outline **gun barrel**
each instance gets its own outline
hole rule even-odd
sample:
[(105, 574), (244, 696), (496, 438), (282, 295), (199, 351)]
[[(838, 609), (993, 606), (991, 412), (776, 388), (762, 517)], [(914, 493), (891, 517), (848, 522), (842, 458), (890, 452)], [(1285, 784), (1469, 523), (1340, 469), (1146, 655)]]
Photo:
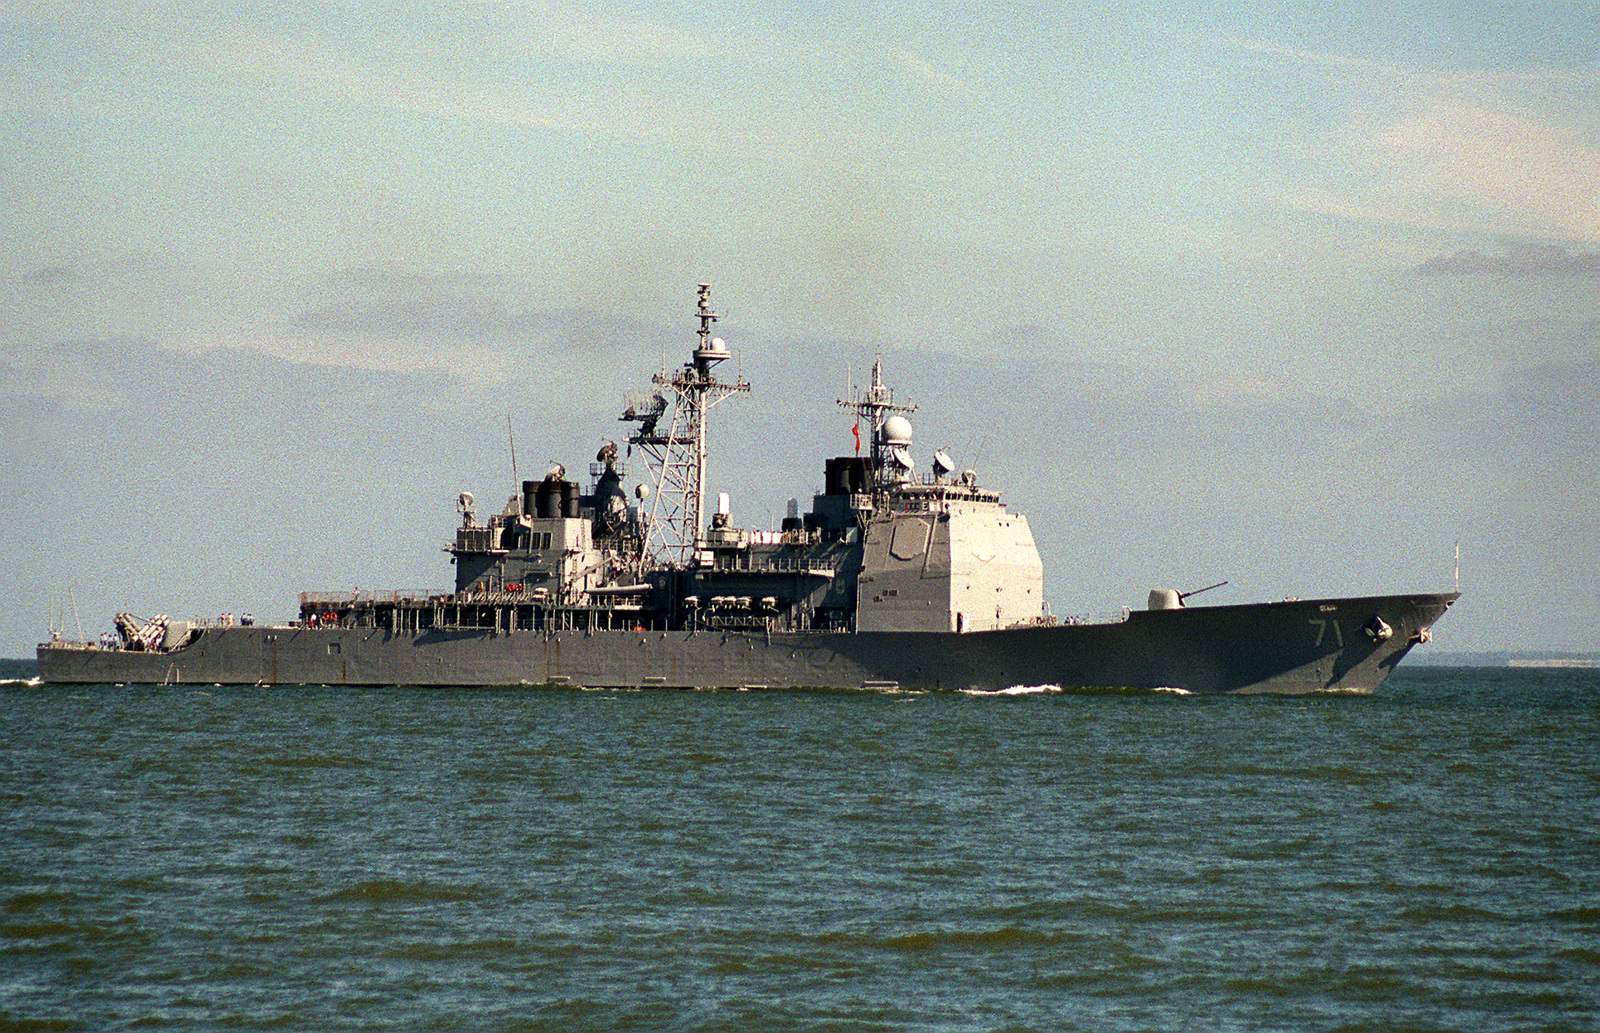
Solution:
[(1224, 581), (1195, 590), (1179, 593), (1180, 600), (1194, 596), (1218, 587), (1221, 587), (1229, 583), (1226, 579)]

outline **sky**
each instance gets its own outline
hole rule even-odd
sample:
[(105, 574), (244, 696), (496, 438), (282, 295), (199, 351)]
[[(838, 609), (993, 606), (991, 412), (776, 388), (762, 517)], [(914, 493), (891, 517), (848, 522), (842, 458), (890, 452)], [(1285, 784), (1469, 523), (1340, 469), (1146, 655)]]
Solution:
[(116, 613), (292, 618), (302, 590), (447, 588), (457, 492), (497, 501), (557, 460), (578, 471), (620, 425), (624, 399), (692, 347), (695, 285), (709, 281), (736, 368), (753, 386), (712, 413), (710, 489), (731, 494), (735, 523), (765, 528), (820, 488), (823, 458), (853, 451), (848, 417), (834, 404), (880, 360), (899, 400), (913, 403), (919, 465), (942, 447), (1030, 518), (1056, 616), (1113, 614), (1159, 588), (1227, 583), (1207, 603), (1444, 590), (1458, 583), (1464, 597), (1436, 628), (1435, 651), (1600, 649), (1600, 4), (1575, 2), (952, 4), (677, 3), (0, 1), (0, 459), (4, 473), (0, 656), (28, 656), (53, 624), (94, 638)]

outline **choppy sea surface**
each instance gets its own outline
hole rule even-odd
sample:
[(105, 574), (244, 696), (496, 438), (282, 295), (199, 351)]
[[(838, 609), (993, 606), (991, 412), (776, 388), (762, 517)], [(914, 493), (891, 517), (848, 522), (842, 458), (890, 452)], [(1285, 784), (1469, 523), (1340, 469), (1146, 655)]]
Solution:
[(1407, 667), (1372, 698), (1208, 699), (1168, 695), (956, 694), (57, 686), (0, 682), (0, 1030), (222, 1030), (1594, 1030), (1600, 1021), (1600, 672)]

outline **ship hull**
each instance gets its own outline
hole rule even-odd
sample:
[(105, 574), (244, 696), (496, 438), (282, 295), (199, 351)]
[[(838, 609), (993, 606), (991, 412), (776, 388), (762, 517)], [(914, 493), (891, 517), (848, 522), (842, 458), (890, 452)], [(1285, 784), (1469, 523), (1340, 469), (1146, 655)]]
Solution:
[(47, 643), (38, 649), (41, 678), (54, 683), (417, 685), (421, 686), (556, 685), (627, 688), (773, 688), (796, 687), (999, 691), (1013, 686), (1052, 685), (1069, 690), (1181, 690), (1193, 693), (1372, 693), (1457, 597), (1448, 593), (1300, 601), (1133, 612), (1117, 623), (1040, 625), (970, 633), (909, 632), (605, 631), (553, 634), (482, 629), (398, 633), (375, 628), (229, 627), (204, 629), (180, 650), (148, 652)]

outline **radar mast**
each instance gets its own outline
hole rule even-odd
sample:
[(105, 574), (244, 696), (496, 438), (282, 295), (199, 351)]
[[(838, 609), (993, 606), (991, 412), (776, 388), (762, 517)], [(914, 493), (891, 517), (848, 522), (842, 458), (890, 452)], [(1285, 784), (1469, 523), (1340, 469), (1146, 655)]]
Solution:
[(837, 401), (838, 407), (857, 413), (855, 429), (859, 449), (860, 435), (865, 431), (870, 441), (869, 460), (874, 491), (881, 490), (904, 479), (911, 469), (911, 462), (907, 448), (910, 442), (911, 425), (902, 417), (895, 421), (894, 414), (908, 414), (916, 411), (916, 405), (896, 404), (893, 400), (893, 391), (883, 383), (880, 358), (876, 358), (873, 365), (871, 386), (854, 399)]
[[(665, 370), (653, 376), (652, 383), (673, 390), (671, 402), (661, 389), (642, 405), (630, 405), (619, 419), (641, 424), (627, 441), (644, 452), (655, 481), (645, 550), (659, 561), (688, 562), (696, 549), (705, 524), (704, 505), (707, 450), (707, 414), (710, 408), (734, 392), (749, 392), (750, 386), (741, 376), (734, 382), (718, 381), (713, 367), (731, 356), (723, 339), (711, 336), (711, 326), (720, 317), (711, 309), (709, 284), (698, 285), (698, 341), (691, 361), (669, 375)], [(658, 425), (670, 404), (672, 412), (664, 432)]]

